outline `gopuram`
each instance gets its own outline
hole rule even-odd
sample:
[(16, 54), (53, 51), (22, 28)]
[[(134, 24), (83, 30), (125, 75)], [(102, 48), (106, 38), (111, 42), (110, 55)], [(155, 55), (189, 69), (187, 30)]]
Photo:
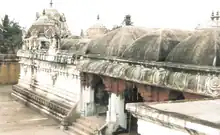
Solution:
[(36, 19), (28, 31), (24, 38), (23, 48), (18, 51), (17, 55), (20, 59), (20, 75), (18, 84), (13, 86), (13, 91), (12, 95), (21, 101), (51, 116), (60, 121), (62, 126), (70, 133), (75, 133), (81, 135), (95, 135), (93, 134), (106, 135), (117, 134), (127, 132), (144, 135), (147, 129), (142, 119), (143, 114), (139, 114), (134, 111), (138, 101), (141, 105), (152, 102), (159, 102), (181, 100), (195, 100), (220, 96), (219, 87), (218, 52), (219, 43), (217, 31), (212, 29), (195, 31), (187, 31), (175, 29), (158, 29), (137, 27), (132, 25), (131, 16), (125, 16), (123, 25), (113, 30), (109, 30), (103, 25), (99, 23), (99, 15), (97, 18), (98, 22), (86, 31), (85, 36), (83, 30), (80, 37), (72, 35), (68, 29), (65, 16), (53, 8), (51, 3), (51, 7), (36, 14)]

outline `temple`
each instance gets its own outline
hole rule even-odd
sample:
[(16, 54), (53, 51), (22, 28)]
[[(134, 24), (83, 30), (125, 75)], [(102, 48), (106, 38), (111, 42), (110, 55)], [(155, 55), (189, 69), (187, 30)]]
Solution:
[(175, 29), (158, 29), (153, 28), (149, 29), (133, 25), (130, 14), (126, 16), (121, 27), (109, 31), (104, 25), (100, 23), (100, 16), (97, 17), (97, 23), (91, 26), (85, 33), (82, 30), (80, 36), (72, 35), (69, 30), (66, 21), (65, 15), (60, 13), (50, 5), (50, 8), (45, 9), (36, 14), (36, 19), (28, 31), (23, 40), (23, 47), (16, 53), (20, 60), (20, 75), (18, 84), (14, 85), (12, 95), (21, 101), (43, 112), (60, 121), (63, 128), (68, 130), (68, 132), (82, 135), (91, 134), (103, 134), (107, 135), (125, 133), (129, 133), (145, 135), (146, 125), (150, 125), (148, 119), (143, 119), (145, 115), (145, 111), (135, 111), (136, 108), (140, 107), (144, 110), (151, 107), (147, 104), (180, 100), (199, 100), (199, 99), (219, 97), (220, 93), (219, 88), (219, 72), (218, 65), (220, 64), (218, 55), (219, 47), (219, 32), (216, 28), (210, 29), (201, 29), (194, 31), (190, 31)]

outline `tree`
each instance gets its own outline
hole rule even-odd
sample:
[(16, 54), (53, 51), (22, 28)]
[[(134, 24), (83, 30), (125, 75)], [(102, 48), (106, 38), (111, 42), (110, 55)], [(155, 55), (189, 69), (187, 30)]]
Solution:
[(1, 50), (0, 48), (1, 53), (15, 53), (16, 50), (21, 47), (22, 39), (22, 29), (20, 25), (19, 26), (18, 22), (14, 21), (15, 20), (10, 21), (8, 15), (5, 15), (4, 19), (2, 20), (3, 28), (4, 28), (3, 33), (3, 46), (1, 46)]

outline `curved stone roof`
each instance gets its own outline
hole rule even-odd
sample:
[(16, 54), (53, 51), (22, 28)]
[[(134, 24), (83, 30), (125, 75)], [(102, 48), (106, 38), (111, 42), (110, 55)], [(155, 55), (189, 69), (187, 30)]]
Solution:
[(61, 42), (60, 50), (65, 50), (69, 52), (75, 52), (83, 50), (83, 47), (90, 41), (89, 39), (75, 38), (65, 38), (67, 39), (62, 39)]
[[(220, 52), (219, 47), (220, 49), (220, 30), (218, 29), (204, 29), (206, 30), (201, 30), (197, 31), (191, 36), (179, 44), (171, 51), (166, 59), (166, 61), (173, 62), (188, 64), (205, 65), (209, 66), (216, 65), (220, 65), (220, 61), (219, 56)], [(216, 58), (214, 57), (217, 56)]]
[(189, 31), (185, 31), (174, 29), (157, 29), (146, 34), (135, 41), (131, 46), (127, 47), (127, 48), (123, 54), (122, 58), (126, 59), (130, 59), (144, 61), (144, 60), (153, 61), (164, 61), (168, 54), (178, 43), (184, 39), (189, 36)]
[(62, 15), (62, 14), (59, 13), (57, 9), (51, 8), (47, 8), (49, 9), (45, 9), (46, 16), (47, 16), (51, 19), (59, 20)]
[(121, 56), (119, 55), (123, 54), (124, 50), (128, 47), (138, 38), (147, 33), (147, 29), (138, 27), (130, 26), (124, 26), (126, 27), (122, 27), (109, 32), (103, 36), (93, 40), (87, 45), (87, 50), (88, 54), (97, 54), (105, 56)]
[(32, 25), (53, 25), (53, 23), (49, 18), (48, 16), (44, 15), (40, 16)]

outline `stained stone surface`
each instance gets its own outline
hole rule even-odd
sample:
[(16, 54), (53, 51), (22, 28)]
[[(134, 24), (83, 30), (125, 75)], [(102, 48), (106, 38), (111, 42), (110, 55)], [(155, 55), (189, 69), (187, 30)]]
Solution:
[[(171, 103), (169, 103), (150, 105), (149, 106), (157, 109), (160, 110), (171, 113), (175, 113), (184, 115), (189, 116), (202, 120), (219, 125), (220, 123), (220, 119), (219, 115), (220, 111), (220, 105), (219, 107), (220, 101), (220, 99), (215, 99), (213, 100), (211, 99), (209, 100), (193, 101), (189, 102)], [(187, 108), (188, 109), (183, 109), (183, 108)]]
[(40, 114), (37, 112), (16, 101), (10, 96), (11, 90), (11, 86), (0, 86), (0, 135), (25, 135), (23, 134), (32, 135), (46, 135), (50, 134), (57, 135), (66, 135), (59, 127), (59, 123), (58, 123), (52, 119)]

